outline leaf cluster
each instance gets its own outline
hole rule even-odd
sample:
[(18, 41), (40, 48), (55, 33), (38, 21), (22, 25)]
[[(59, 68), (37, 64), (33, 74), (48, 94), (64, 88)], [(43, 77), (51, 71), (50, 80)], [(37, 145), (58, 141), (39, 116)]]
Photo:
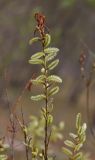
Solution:
[[(58, 86), (55, 84), (62, 83), (62, 79), (59, 76), (55, 75), (50, 75), (50, 71), (54, 69), (58, 64), (59, 63), (59, 59), (55, 59), (56, 55), (57, 56), (59, 49), (54, 47), (48, 47), (51, 41), (51, 37), (48, 33), (47, 35), (46, 33), (44, 42), (44, 46), (43, 50), (32, 55), (30, 60), (29, 61), (30, 64), (35, 64), (40, 65), (41, 69), (40, 71), (40, 75), (35, 79), (31, 80), (34, 85), (42, 85), (44, 89), (46, 86), (47, 88), (48, 93), (47, 94), (48, 98), (56, 94), (59, 90), (59, 86)], [(33, 96), (31, 96), (31, 99), (35, 101), (37, 101), (41, 100), (46, 99), (46, 94), (44, 93), (39, 95)], [(34, 42), (39, 41), (41, 41), (39, 37), (36, 37), (32, 39), (28, 42), (31, 44)]]
[[(33, 157), (34, 155), (37, 156), (42, 153), (41, 152), (41, 151), (43, 147), (43, 141), (42, 143), (44, 136), (44, 128), (45, 122), (43, 116), (43, 115), (39, 117), (37, 117), (33, 115), (30, 116), (30, 121), (27, 127), (25, 127), (27, 131), (27, 139), (29, 140), (30, 137), (32, 137), (32, 141), (31, 139), (30, 143), (24, 144), (26, 145), (31, 149), (32, 155)], [(59, 140), (62, 140), (63, 138), (63, 136), (61, 132), (63, 131), (64, 127), (64, 122), (61, 121), (58, 125), (58, 126), (53, 124), (52, 127), (51, 126), (52, 133), (51, 131), (51, 136), (50, 138), (51, 142), (55, 143), (56, 142)], [(48, 119), (48, 123), (50, 126), (52, 122), (53, 123), (53, 119), (52, 116), (49, 116)], [(29, 142), (28, 140), (27, 142)]]
[(70, 133), (69, 135), (71, 139), (72, 140), (66, 140), (64, 143), (66, 147), (63, 147), (63, 152), (67, 155), (69, 159), (74, 160), (82, 160), (83, 158), (82, 152), (80, 150), (83, 146), (84, 143), (86, 139), (86, 127), (87, 129), (86, 123), (83, 123), (82, 125), (81, 119), (81, 115), (79, 112), (76, 118), (76, 134)]

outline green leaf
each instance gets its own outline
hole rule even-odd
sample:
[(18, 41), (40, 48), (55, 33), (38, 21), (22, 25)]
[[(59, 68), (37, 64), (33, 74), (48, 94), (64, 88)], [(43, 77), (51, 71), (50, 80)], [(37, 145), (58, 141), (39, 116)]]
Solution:
[(39, 53), (35, 53), (35, 54), (31, 56), (31, 59), (35, 58), (33, 59), (37, 58), (40, 58), (45, 55), (44, 54), (43, 52), (37, 52)]
[(31, 39), (30, 38), (29, 43), (30, 45), (35, 42), (39, 41), (41, 39), (39, 37), (35, 37)]
[(82, 158), (82, 152), (81, 154), (80, 150), (83, 146), (84, 142), (86, 138), (86, 133), (85, 135), (86, 128), (87, 128), (85, 123), (84, 122), (82, 126), (81, 123), (81, 115), (82, 114), (78, 113), (76, 119), (76, 125), (77, 133), (76, 134), (70, 133), (70, 137), (73, 138), (73, 141), (66, 140), (64, 143), (67, 145), (67, 149), (69, 147), (71, 147), (72, 156), (69, 156), (69, 151), (67, 152), (67, 156), (68, 155), (70, 159), (77, 160), (83, 159)]
[(36, 80), (43, 80), (47, 77), (45, 75), (41, 75), (37, 77)]
[(44, 76), (46, 75), (42, 75), (38, 76), (36, 79), (32, 79), (31, 82), (35, 85), (44, 84), (44, 81), (46, 77)]
[(46, 79), (50, 82), (62, 83), (62, 79), (59, 77), (55, 75), (52, 75), (50, 76)]
[(79, 153), (78, 153), (74, 156), (74, 160), (81, 160), (82, 154), (80, 151)]
[(81, 125), (81, 115), (82, 114), (78, 113), (76, 119), (76, 128), (79, 129)]
[(69, 134), (71, 138), (76, 139), (77, 137), (77, 135), (72, 133)]
[(46, 60), (47, 62), (54, 59), (57, 55), (56, 51), (55, 53), (51, 53), (46, 56)]
[(59, 90), (59, 87), (57, 86), (53, 88), (49, 91), (49, 96), (51, 96), (57, 94)]
[(34, 58), (28, 61), (30, 62), (28, 63), (33, 64), (41, 64), (42, 65), (43, 64), (43, 60), (39, 59), (34, 59)]
[(69, 157), (73, 156), (72, 155), (72, 152), (68, 149), (64, 147), (62, 149), (65, 154)]
[(44, 44), (46, 48), (50, 43), (51, 41), (51, 36), (48, 34), (46, 34), (45, 37), (45, 44)]
[(87, 124), (85, 123), (83, 123), (82, 128), (82, 132), (85, 132), (87, 128)]
[(44, 49), (44, 52), (48, 54), (52, 53), (56, 53), (60, 50), (57, 48), (52, 47)]
[(34, 79), (36, 80), (31, 80), (31, 82), (35, 85), (39, 85), (44, 83), (44, 81), (40, 80), (38, 80)]
[(35, 101), (39, 101), (45, 99), (46, 98), (45, 95), (41, 94), (42, 95), (31, 96), (31, 99)]
[(82, 142), (81, 144), (80, 142), (77, 146), (76, 144), (75, 151), (79, 151), (83, 146)]
[(53, 120), (53, 116), (51, 115), (49, 115), (48, 118), (48, 124), (52, 124)]
[(84, 133), (81, 138), (82, 143), (84, 143), (86, 139), (86, 137), (85, 133)]
[(77, 127), (77, 131), (78, 135), (81, 135), (82, 133), (82, 127), (80, 125), (78, 129)]
[(59, 59), (56, 59), (56, 60), (52, 62), (48, 65), (48, 69), (51, 70), (52, 70), (58, 65), (59, 61)]
[(67, 140), (64, 142), (66, 146), (67, 145), (69, 147), (74, 148), (75, 146), (75, 144), (71, 141)]

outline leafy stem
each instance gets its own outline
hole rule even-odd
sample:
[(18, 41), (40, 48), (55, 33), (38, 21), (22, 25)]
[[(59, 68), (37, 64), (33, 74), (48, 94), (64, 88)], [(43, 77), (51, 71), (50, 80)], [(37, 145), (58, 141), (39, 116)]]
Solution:
[[(41, 73), (35, 80), (33, 79), (32, 78), (31, 82), (36, 85), (40, 85), (43, 86), (44, 90), (44, 91), (42, 94), (34, 96), (31, 96), (31, 99), (35, 101), (44, 100), (45, 104), (45, 107), (42, 107), (42, 116), (44, 119), (44, 148), (42, 153), (44, 160), (48, 160), (48, 150), (51, 134), (52, 129), (53, 116), (49, 113), (51, 113), (53, 108), (52, 109), (52, 104), (51, 97), (57, 93), (58, 93), (59, 89), (59, 87), (55, 85), (58, 83), (62, 83), (62, 79), (59, 77), (55, 75), (51, 75), (50, 72), (52, 70), (58, 65), (59, 61), (58, 59), (55, 59), (59, 50), (58, 48), (52, 47), (47, 48), (50, 44), (51, 40), (51, 36), (50, 35), (45, 33), (45, 23), (44, 25), (45, 20), (43, 15), (39, 13), (36, 14), (36, 18), (37, 24), (35, 32), (36, 31), (37, 31), (39, 35), (39, 37), (35, 37), (30, 40), (29, 43), (30, 44), (34, 43), (35, 42), (39, 42), (40, 40), (42, 47), (42, 51), (40, 52), (38, 52), (32, 55), (30, 60), (29, 61), (30, 64), (36, 64), (41, 66)], [(50, 128), (50, 132), (49, 130)], [(54, 59), (56, 60), (53, 60)]]
[(71, 139), (72, 140), (66, 140), (64, 141), (65, 147), (63, 147), (63, 151), (68, 158), (70, 160), (80, 160), (78, 159), (82, 160), (83, 154), (81, 151), (81, 147), (82, 148), (84, 143), (86, 139), (86, 131), (87, 127), (86, 123), (84, 123), (82, 124), (81, 114), (79, 112), (76, 117), (76, 134), (72, 133), (69, 134), (69, 135)]

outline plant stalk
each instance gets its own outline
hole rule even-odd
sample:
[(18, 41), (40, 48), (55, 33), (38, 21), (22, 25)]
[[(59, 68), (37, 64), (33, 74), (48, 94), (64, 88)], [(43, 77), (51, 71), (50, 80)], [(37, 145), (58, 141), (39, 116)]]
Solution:
[[(48, 90), (47, 81), (47, 74), (48, 76), (47, 70), (46, 57), (45, 53), (44, 56), (44, 61), (45, 67), (44, 65), (45, 73), (45, 78), (46, 76), (44, 87), (45, 85), (45, 97), (46, 95), (45, 104), (45, 112), (46, 110), (45, 119), (45, 127), (44, 128), (45, 132), (44, 145), (44, 159), (47, 160), (48, 160), (48, 92), (47, 88)], [(42, 42), (43, 49), (43, 53), (44, 51), (45, 46), (44, 48), (44, 42)]]

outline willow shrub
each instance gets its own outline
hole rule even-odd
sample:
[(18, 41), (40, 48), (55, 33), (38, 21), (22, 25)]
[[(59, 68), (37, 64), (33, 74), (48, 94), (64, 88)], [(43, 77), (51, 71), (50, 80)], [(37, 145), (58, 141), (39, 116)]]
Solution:
[[(53, 156), (49, 154), (49, 145), (52, 140), (59, 139), (57, 138), (62, 139), (63, 137), (61, 133), (60, 132), (64, 127), (64, 123), (60, 122), (58, 127), (54, 125), (52, 111), (54, 107), (53, 105), (53, 101), (54, 95), (58, 93), (59, 91), (59, 86), (61, 82), (62, 84), (62, 80), (58, 75), (54, 75), (50, 72), (55, 69), (59, 63), (59, 59), (55, 57), (59, 54), (59, 49), (55, 47), (51, 47), (51, 35), (46, 33), (45, 34), (44, 16), (38, 13), (37, 12), (36, 17), (37, 23), (36, 30), (39, 36), (32, 38), (29, 42), (30, 45), (36, 42), (36, 43), (40, 43), (42, 47), (41, 51), (38, 52), (32, 55), (29, 61), (30, 64), (35, 65), (39, 65), (40, 70), (37, 78), (31, 80), (31, 83), (35, 85), (40, 85), (42, 88), (42, 93), (38, 95), (33, 95), (31, 96), (31, 100), (35, 101), (39, 101), (43, 100), (44, 104), (41, 108), (41, 114), (40, 119), (39, 119), (35, 117), (31, 119), (35, 121), (36, 121), (38, 125), (38, 133), (37, 131), (37, 127), (35, 130), (32, 125), (33, 121), (31, 121), (32, 130), (32, 134), (35, 131), (34, 138), (36, 134), (39, 134), (39, 137), (41, 137), (43, 143), (41, 147), (41, 145), (37, 146), (36, 147), (34, 143), (34, 148), (35, 152), (33, 151), (33, 147), (30, 148), (32, 148), (32, 156), (35, 158), (39, 158), (39, 157), (46, 160), (49, 159), (53, 159)], [(79, 112), (76, 118), (76, 134), (70, 133), (70, 137), (73, 139), (64, 141), (64, 144), (67, 146), (62, 148), (63, 152), (67, 155), (68, 159), (76, 160), (84, 158), (83, 157), (82, 152), (79, 151), (82, 147), (85, 141), (86, 137), (86, 123), (81, 124), (81, 115)], [(44, 20), (42, 24), (40, 20)]]

